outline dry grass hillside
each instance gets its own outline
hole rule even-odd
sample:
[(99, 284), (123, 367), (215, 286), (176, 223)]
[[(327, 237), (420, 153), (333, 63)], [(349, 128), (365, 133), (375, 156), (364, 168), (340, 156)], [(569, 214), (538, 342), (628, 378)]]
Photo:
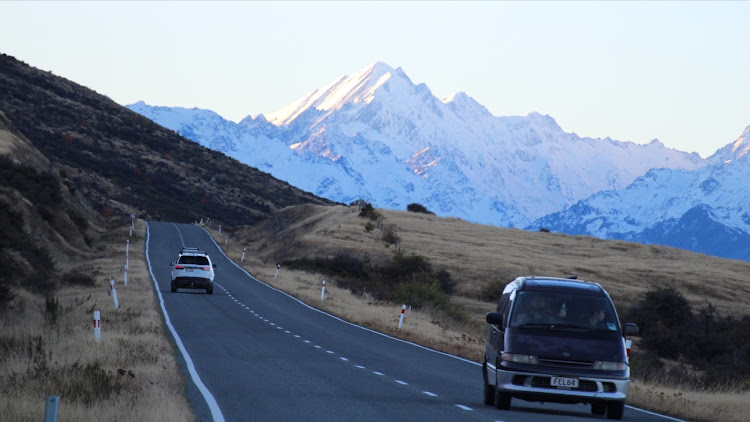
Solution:
[[(750, 308), (750, 262), (722, 259), (674, 248), (544, 232), (533, 232), (474, 224), (458, 219), (409, 212), (378, 210), (386, 217), (381, 226), (393, 225), (401, 239), (399, 246), (404, 251), (417, 253), (430, 259), (435, 265), (448, 270), (457, 284), (454, 300), (471, 309), (490, 311), (494, 305), (483, 300), (482, 290), (492, 281), (508, 282), (521, 275), (577, 276), (581, 279), (598, 282), (608, 291), (620, 309), (631, 305), (641, 293), (655, 286), (675, 287), (697, 306), (708, 300), (723, 314), (744, 315)], [(305, 205), (286, 209), (257, 226), (239, 228), (232, 234), (267, 264), (304, 257), (333, 256), (342, 252), (360, 256), (369, 255), (374, 263), (387, 259), (394, 252), (394, 247), (386, 247), (381, 230), (365, 231), (367, 220), (358, 216), (358, 207)]]
[[(720, 315), (740, 317), (750, 312), (750, 263), (717, 258), (673, 248), (543, 232), (531, 232), (471, 224), (456, 218), (440, 218), (433, 215), (383, 210), (377, 210), (383, 217), (371, 231), (365, 230), (368, 220), (359, 216), (359, 207), (303, 205), (287, 208), (256, 226), (227, 228), (220, 234), (215, 227), (208, 229), (230, 257), (239, 262), (244, 247), (247, 251), (243, 266), (258, 278), (315, 306), (359, 324), (437, 349), (478, 361), (482, 361), (486, 324), (483, 317), (496, 306), (485, 297), (488, 285), (503, 285), (520, 275), (577, 276), (581, 279), (598, 282), (609, 292), (621, 312), (639, 302), (643, 294), (657, 287), (670, 287), (681, 293), (695, 310), (710, 302)], [(425, 256), (437, 267), (448, 270), (456, 284), (449, 303), (457, 312), (450, 313), (430, 306), (408, 312), (404, 328), (397, 329), (400, 304), (375, 300), (366, 292), (354, 292), (334, 277), (313, 272), (289, 269), (283, 265), (277, 277), (276, 264), (303, 259), (329, 258), (344, 254), (361, 258), (377, 266), (393, 257), (396, 246), (388, 246), (382, 237), (385, 230), (398, 234), (400, 250)], [(697, 370), (679, 362), (662, 361), (666, 368), (679, 368), (669, 373), (642, 381), (634, 374), (628, 404), (695, 421), (742, 421), (750, 419), (750, 396), (744, 388), (697, 388), (675, 381), (674, 373), (688, 374)], [(329, 279), (324, 302), (320, 300), (321, 279)], [(633, 349), (639, 349), (639, 340), (636, 336)]]

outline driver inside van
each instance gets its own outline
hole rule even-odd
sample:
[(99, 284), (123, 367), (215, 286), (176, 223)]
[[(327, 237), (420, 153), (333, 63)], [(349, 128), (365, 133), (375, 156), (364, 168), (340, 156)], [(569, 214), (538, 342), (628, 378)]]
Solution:
[(546, 295), (534, 294), (530, 297), (530, 301), (524, 302), (525, 306), (521, 307), (518, 311), (513, 320), (513, 325), (517, 326), (528, 323), (551, 323), (556, 322), (558, 318), (564, 318), (566, 315), (566, 310), (564, 306), (560, 308), (559, 312), (555, 313), (552, 309), (550, 297)]

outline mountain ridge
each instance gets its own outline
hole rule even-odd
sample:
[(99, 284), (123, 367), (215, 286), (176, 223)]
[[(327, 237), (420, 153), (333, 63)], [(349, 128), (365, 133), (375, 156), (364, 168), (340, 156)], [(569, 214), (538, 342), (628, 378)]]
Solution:
[[(623, 187), (650, 168), (661, 166), (692, 168), (702, 165), (701, 157), (666, 148), (661, 143), (642, 146), (603, 139), (582, 138), (563, 132), (552, 117), (534, 113), (523, 116), (495, 117), (465, 93), (458, 93), (445, 102), (435, 98), (425, 84), (414, 85), (402, 71), (380, 62), (349, 77), (342, 77), (278, 111), (263, 115), (268, 122), (286, 122), (273, 128), (263, 124), (259, 116), (252, 120), (243, 119), (240, 129), (227, 120), (214, 122), (214, 128), (200, 127), (183, 109), (178, 122), (154, 114), (141, 104), (128, 107), (206, 146), (216, 148), (261, 169), (266, 160), (240, 153), (240, 147), (227, 142), (223, 134), (241, 132), (234, 138), (238, 143), (279, 142), (288, 145), (297, 155), (284, 154), (274, 161), (291, 160), (297, 168), (311, 162), (320, 163), (312, 155), (330, 160), (335, 165), (318, 178), (303, 178), (266, 167), (274, 176), (322, 196), (346, 203), (361, 197), (379, 206), (401, 208), (410, 202), (419, 202), (443, 215), (458, 216), (476, 222), (519, 227), (603, 189)], [(393, 164), (386, 172), (400, 177), (392, 187), (396, 196), (380, 194), (375, 187), (354, 183), (379, 176), (370, 174), (375, 161)], [(584, 155), (583, 160), (602, 159), (596, 149), (605, 147), (611, 163), (583, 170), (572, 163), (577, 159), (567, 151), (571, 145)], [(441, 177), (463, 183), (453, 191), (464, 195), (449, 205), (445, 193), (446, 183), (436, 180)], [(540, 188), (539, 177), (548, 200), (541, 202), (527, 193)], [(415, 180), (404, 171), (410, 171), (425, 180)]]
[[(274, 112), (243, 120), (239, 126), (218, 116), (208, 124), (194, 112), (182, 110), (169, 118), (152, 113), (150, 106), (129, 107), (203, 145), (219, 149), (229, 155), (320, 196), (346, 203), (362, 198), (381, 208), (404, 209), (408, 203), (419, 203), (441, 216), (451, 216), (482, 224), (531, 229), (535, 226), (568, 227), (542, 218), (557, 215), (602, 192), (624, 190), (653, 169), (665, 168), (681, 172), (695, 171), (718, 162), (720, 152), (731, 158), (737, 149), (727, 152), (721, 149), (709, 159), (667, 147), (657, 139), (643, 145), (604, 138), (591, 138), (565, 132), (551, 116), (533, 112), (523, 116), (495, 116), (466, 93), (459, 92), (441, 100), (435, 97), (426, 84), (413, 84), (402, 69), (378, 61), (366, 69), (338, 78), (331, 83)], [(627, 219), (625, 209), (610, 217)], [(664, 218), (677, 218), (681, 215), (669, 215)]]

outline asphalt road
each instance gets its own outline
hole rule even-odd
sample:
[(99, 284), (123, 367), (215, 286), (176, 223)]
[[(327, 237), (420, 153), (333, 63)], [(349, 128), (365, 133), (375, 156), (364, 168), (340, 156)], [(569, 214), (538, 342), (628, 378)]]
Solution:
[[(502, 411), (482, 404), (483, 388), (481, 366), (473, 362), (431, 350), (354, 325), (317, 310), (257, 280), (226, 257), (206, 231), (195, 225), (148, 222), (147, 255), (151, 273), (162, 302), (165, 318), (182, 353), (179, 360), (190, 380), (187, 393), (200, 420), (231, 421), (451, 421), (455, 420), (495, 422), (603, 420), (590, 414), (590, 406), (543, 404), (513, 400), (511, 411)], [(182, 246), (197, 247), (208, 252), (216, 266), (214, 295), (199, 290), (181, 290), (170, 293), (170, 265)], [(675, 420), (628, 407), (623, 420), (634, 421), (660, 421)]]

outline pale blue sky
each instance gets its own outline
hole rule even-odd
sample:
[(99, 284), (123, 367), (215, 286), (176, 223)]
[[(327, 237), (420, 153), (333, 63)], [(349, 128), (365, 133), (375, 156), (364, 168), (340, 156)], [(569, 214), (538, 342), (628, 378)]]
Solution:
[(463, 90), (496, 115), (524, 115), (533, 111), (551, 115), (568, 133), (644, 143), (657, 138), (670, 147), (707, 156), (736, 139), (750, 122), (750, 2), (678, 2), (540, 2), (431, 2), (312, 2), (175, 2), (18, 2), (0, 1), (0, 51), (86, 86), (125, 105), (139, 100), (155, 105), (207, 108), (235, 122), (250, 114), (269, 113), (346, 74), (354, 73), (379, 60), (403, 69), (414, 83), (425, 83), (439, 99)]

